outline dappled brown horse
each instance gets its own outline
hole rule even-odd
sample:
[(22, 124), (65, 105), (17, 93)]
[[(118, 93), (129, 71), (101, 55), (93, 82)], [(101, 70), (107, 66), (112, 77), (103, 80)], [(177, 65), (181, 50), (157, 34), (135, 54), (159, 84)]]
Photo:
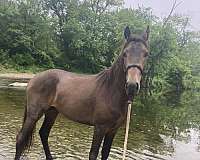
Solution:
[(46, 155), (46, 159), (51, 160), (52, 158), (49, 148), (48, 141), (48, 136), (59, 112), (69, 119), (81, 123), (94, 126), (94, 130), (93, 139), (89, 155), (89, 160), (96, 160), (102, 140), (103, 140), (102, 155), (101, 159), (105, 160), (108, 158), (113, 139), (116, 133), (118, 128), (122, 125), (125, 120), (127, 112), (128, 100), (131, 100), (134, 95), (137, 94), (140, 88), (140, 82), (145, 61), (148, 55), (147, 43), (149, 35), (149, 26), (142, 35), (135, 36), (131, 34), (129, 27), (126, 27), (124, 31), (125, 41), (121, 52), (118, 58), (111, 67), (95, 75), (85, 75), (77, 74), (56, 69), (48, 70), (38, 74), (32, 79), (30, 81), (27, 87), (27, 102), (24, 115), (24, 120), (22, 128), (17, 136), (15, 160), (19, 160), (22, 153), (30, 147), (33, 133), (37, 121), (42, 117), (40, 116), (45, 115), (44, 121), (39, 132), (43, 146)]

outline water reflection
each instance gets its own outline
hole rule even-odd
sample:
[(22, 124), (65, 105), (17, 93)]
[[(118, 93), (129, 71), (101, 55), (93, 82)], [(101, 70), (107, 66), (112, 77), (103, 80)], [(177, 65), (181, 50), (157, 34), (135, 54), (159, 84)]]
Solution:
[[(144, 100), (138, 98), (136, 102), (134, 102), (128, 144), (128, 160), (180, 160), (198, 160), (200, 156), (200, 95), (199, 93), (185, 92), (179, 95), (172, 93), (165, 94), (165, 96), (158, 96), (150, 97)], [(13, 159), (15, 150), (15, 136), (19, 129), (22, 121), (25, 92), (24, 88), (10, 88), (6, 87), (12, 80), (5, 80), (0, 80), (0, 159), (5, 160)], [(51, 132), (49, 140), (53, 156), (55, 159), (78, 160), (88, 159), (89, 148), (91, 144), (93, 128), (89, 126), (78, 124), (59, 116)], [(114, 141), (110, 156), (110, 160), (117, 160), (122, 158), (122, 153), (124, 137), (124, 128), (119, 130), (119, 131)], [(44, 159), (45, 158), (41, 143), (37, 132), (35, 138), (33, 147), (32, 147), (31, 151), (26, 158), (35, 160)], [(40, 127), (43, 119), (41, 119), (37, 126), (37, 131)]]

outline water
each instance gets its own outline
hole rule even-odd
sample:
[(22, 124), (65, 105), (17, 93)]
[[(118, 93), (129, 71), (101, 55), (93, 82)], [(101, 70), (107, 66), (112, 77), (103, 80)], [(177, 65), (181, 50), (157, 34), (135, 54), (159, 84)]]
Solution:
[[(165, 96), (161, 96), (157, 95), (152, 98), (144, 99), (141, 101), (137, 101), (133, 106), (128, 143), (128, 147), (127, 160), (200, 160), (200, 94), (200, 93), (187, 91), (181, 94), (173, 93), (166, 93)], [(23, 111), (25, 92), (25, 88), (19, 88), (7, 87), (8, 84), (16, 80), (1, 79), (0, 82), (0, 160), (9, 160), (13, 159), (15, 151), (15, 143), (16, 135), (20, 128), (22, 121)], [(54, 158), (58, 160), (83, 160), (88, 159), (89, 150), (91, 144), (93, 128), (88, 126), (72, 122), (61, 116), (60, 115), (52, 129), (49, 140), (51, 150)], [(39, 138), (38, 131), (41, 125), (43, 119), (41, 119), (38, 124), (33, 146), (29, 154), (23, 159), (40, 160), (44, 160), (45, 158), (41, 143)], [(124, 135), (124, 126), (118, 132), (113, 144), (109, 159), (112, 160), (118, 160), (122, 158)]]

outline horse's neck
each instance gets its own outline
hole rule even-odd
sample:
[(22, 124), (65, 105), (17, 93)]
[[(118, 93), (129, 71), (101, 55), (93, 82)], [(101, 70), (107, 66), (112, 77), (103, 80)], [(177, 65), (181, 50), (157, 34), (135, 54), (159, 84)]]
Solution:
[(108, 69), (105, 70), (99, 73), (96, 78), (97, 80), (97, 88), (99, 88), (100, 89), (96, 92), (105, 95), (105, 99), (109, 99), (110, 102), (116, 104), (120, 104), (127, 99), (125, 88), (126, 77), (123, 67), (123, 61), (122, 57), (118, 57), (117, 61)]
[(110, 83), (109, 92), (111, 92), (111, 94), (114, 99), (114, 101), (118, 101), (117, 100), (121, 101), (125, 99), (126, 99), (125, 85), (126, 81), (126, 75), (123, 68), (123, 62), (120, 58), (119, 56), (119, 59), (110, 67), (109, 71), (110, 81), (111, 81)]
[(109, 77), (110, 75), (110, 79), (112, 82), (111, 84), (113, 89), (117, 89), (122, 92), (123, 90), (124, 92), (125, 82), (125, 74), (123, 69), (123, 65), (118, 62), (117, 64), (117, 62), (113, 64), (109, 70), (110, 70), (109, 74), (110, 73)]

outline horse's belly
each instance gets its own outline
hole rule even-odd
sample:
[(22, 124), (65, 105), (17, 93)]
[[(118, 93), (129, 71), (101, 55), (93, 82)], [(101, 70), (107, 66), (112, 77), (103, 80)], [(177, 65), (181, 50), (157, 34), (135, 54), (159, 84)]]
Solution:
[(58, 103), (56, 107), (61, 114), (62, 114), (69, 119), (77, 122), (86, 124), (91, 125), (93, 125), (93, 105), (90, 101), (81, 99), (73, 100), (68, 99), (62, 103)]
[(73, 121), (85, 124), (92, 125), (93, 125), (92, 118), (92, 114), (89, 112), (88, 112), (81, 110), (74, 109), (70, 109), (70, 111), (68, 110), (69, 108), (68, 106), (66, 111), (65, 108), (63, 111), (62, 108), (60, 112), (67, 118)]

